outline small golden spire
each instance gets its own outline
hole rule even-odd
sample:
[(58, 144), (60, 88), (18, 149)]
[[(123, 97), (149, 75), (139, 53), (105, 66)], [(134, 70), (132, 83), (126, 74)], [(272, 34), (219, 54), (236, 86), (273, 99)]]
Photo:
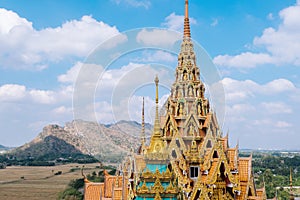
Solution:
[(159, 120), (158, 107), (158, 86), (159, 80), (157, 74), (156, 77), (154, 81), (155, 81), (156, 87), (156, 110), (155, 117), (154, 130), (154, 134), (156, 135), (160, 135), (160, 124)]
[(290, 168), (290, 186), (292, 189), (292, 168)]
[(189, 16), (188, 11), (188, 0), (185, 0), (185, 11), (184, 26), (184, 37), (188, 37), (189, 38), (191, 37), (190, 30)]

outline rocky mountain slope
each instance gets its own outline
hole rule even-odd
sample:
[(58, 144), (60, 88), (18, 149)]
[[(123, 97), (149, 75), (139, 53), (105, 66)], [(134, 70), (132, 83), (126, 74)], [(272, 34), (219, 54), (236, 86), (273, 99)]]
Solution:
[[(77, 120), (66, 123), (64, 127), (57, 125), (49, 125), (43, 128), (43, 131), (32, 141), (12, 151), (17, 155), (24, 155), (29, 154), (36, 157), (51, 152), (59, 153), (68, 152), (72, 152), (76, 153), (80, 152), (84, 154), (92, 155), (104, 161), (118, 162), (126, 155), (130, 152), (131, 149), (136, 150), (140, 144), (141, 125), (139, 123), (130, 121), (121, 121), (117, 123), (108, 125), (98, 124), (98, 123), (79, 120)], [(145, 129), (148, 136), (150, 135), (152, 129), (152, 125), (146, 124)]]

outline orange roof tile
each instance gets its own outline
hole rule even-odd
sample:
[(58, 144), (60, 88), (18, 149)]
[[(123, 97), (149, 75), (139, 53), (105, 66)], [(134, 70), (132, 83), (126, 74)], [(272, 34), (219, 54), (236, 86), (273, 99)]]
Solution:
[(97, 183), (87, 182), (89, 183), (85, 183), (84, 199), (87, 200), (99, 200), (100, 198), (100, 192), (101, 190), (101, 194), (104, 195), (104, 183)]
[(247, 182), (248, 182), (251, 172), (250, 170), (249, 172), (249, 169), (251, 165), (251, 161), (250, 157), (248, 158), (239, 158), (239, 175), (240, 181)]
[(214, 159), (214, 162), (213, 160), (210, 170), (209, 168), (209, 172), (207, 176), (207, 183), (209, 180), (209, 182), (213, 180), (217, 166), (218, 166), (218, 159)]
[(236, 149), (235, 148), (231, 148), (229, 149), (228, 149), (227, 153), (229, 161), (230, 170), (232, 170), (236, 169), (235, 162), (236, 153)]

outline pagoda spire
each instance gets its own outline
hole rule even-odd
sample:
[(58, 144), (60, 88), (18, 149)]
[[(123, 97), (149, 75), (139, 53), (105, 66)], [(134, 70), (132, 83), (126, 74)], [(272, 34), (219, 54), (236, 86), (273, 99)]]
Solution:
[(188, 0), (185, 0), (185, 11), (184, 26), (184, 37), (190, 38), (191, 37), (190, 28), (189, 17), (189, 13), (187, 12), (189, 12), (188, 8), (189, 10), (188, 4), (189, 4)]
[(159, 79), (157, 75), (156, 76), (156, 77), (154, 81), (156, 86), (156, 107), (155, 116), (154, 131), (154, 135), (159, 136), (161, 136), (160, 131), (160, 124), (159, 120), (158, 107), (158, 87)]
[(144, 140), (146, 140), (145, 135), (145, 127), (144, 112), (144, 98), (143, 96), (142, 107), (142, 124), (141, 139), (141, 144), (144, 145), (146, 141)]
[(293, 183), (292, 176), (292, 168), (290, 168), (290, 200), (294, 200), (295, 199), (293, 193), (293, 184), (292, 181)]

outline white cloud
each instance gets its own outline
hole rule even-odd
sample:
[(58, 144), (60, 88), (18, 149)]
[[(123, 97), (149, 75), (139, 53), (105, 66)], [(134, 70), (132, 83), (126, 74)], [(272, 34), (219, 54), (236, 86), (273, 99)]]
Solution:
[(0, 8), (0, 34), (7, 34), (12, 33), (16, 30), (12, 30), (15, 28), (16, 29), (25, 28), (33, 30), (32, 29), (32, 23), (27, 21), (25, 18), (22, 18), (12, 11), (7, 10), (3, 8)]
[[(165, 27), (169, 29), (176, 30), (174, 31), (182, 32), (183, 30), (184, 20), (184, 16), (182, 15), (176, 15), (174, 12), (165, 18), (165, 22), (161, 24)], [(195, 19), (190, 17), (189, 20), (190, 20), (190, 24), (195, 24), (197, 23)]]
[(262, 88), (261, 88), (263, 93), (270, 94), (279, 93), (283, 92), (296, 90), (296, 88), (294, 84), (290, 81), (286, 79), (276, 79), (262, 86)]
[(163, 46), (161, 47), (170, 46), (172, 45), (176, 42), (180, 40), (181, 40), (182, 36), (179, 34), (175, 32), (166, 30), (161, 30), (159, 29), (149, 30), (144, 29), (138, 33), (136, 38), (137, 42), (142, 43), (146, 45)]
[[(132, 95), (121, 100), (118, 105), (113, 105), (109, 102), (105, 101), (96, 102), (94, 107), (95, 107), (97, 119), (99, 122), (106, 124), (114, 123), (121, 120), (129, 120), (134, 121), (141, 122), (142, 102), (143, 96)], [(154, 124), (155, 114), (155, 100), (148, 96), (144, 96), (145, 106), (145, 122)], [(163, 95), (159, 100), (159, 109), (162, 108), (163, 103), (167, 100), (168, 95)]]
[(272, 20), (274, 19), (273, 13), (269, 13), (267, 17), (267, 19)]
[(60, 106), (52, 110), (52, 113), (56, 114), (61, 115), (71, 114), (73, 110), (72, 108), (64, 106)]
[(269, 55), (264, 53), (255, 53), (248, 52), (238, 55), (234, 56), (226, 55), (222, 55), (216, 56), (213, 60), (214, 63), (219, 66), (223, 66), (241, 68), (253, 68), (260, 64), (268, 64), (273, 62), (273, 58)]
[(116, 27), (110, 26), (101, 21), (98, 21), (90, 16), (84, 16), (79, 20), (74, 20), (68, 21), (56, 28), (47, 28), (40, 30), (36, 30), (32, 28), (32, 23), (21, 17), (16, 13), (4, 9), (0, 9), (0, 40), (1, 44), (0, 49), (0, 67), (23, 69), (31, 69), (40, 70), (47, 67), (47, 63), (59, 61), (69, 56), (74, 56), (85, 57), (97, 45), (119, 33)]
[(111, 0), (118, 4), (123, 3), (124, 3), (131, 6), (136, 7), (145, 7), (143, 8), (148, 9), (151, 5), (151, 1), (147, 0)]
[(118, 69), (109, 69), (105, 71), (99, 79), (97, 90), (97, 94), (96, 97), (110, 101), (114, 103), (119, 103), (123, 98), (127, 98), (134, 93), (139, 90), (140, 90), (150, 84), (154, 84), (154, 79), (157, 74), (161, 75), (160, 76), (160, 84), (167, 86), (171, 84), (174, 73), (172, 69), (165, 67), (158, 67), (154, 65), (138, 63), (130, 63), (125, 65)]
[(278, 79), (261, 84), (251, 80), (236, 80), (228, 78), (225, 78), (221, 81), (224, 85), (226, 97), (226, 111), (225, 124), (224, 128), (228, 127), (233, 136), (243, 142), (243, 146), (248, 145), (258, 147), (264, 144), (263, 148), (273, 147), (278, 148), (283, 148), (280, 143), (274, 142), (271, 146), (268, 142), (271, 137), (273, 138), (276, 136), (278, 141), (282, 139), (279, 135), (290, 134), (292, 139), (290, 140), (290, 144), (297, 145), (292, 141), (297, 140), (296, 136), (299, 125), (298, 124), (298, 120), (299, 106), (297, 101), (294, 102), (293, 96), (295, 93), (299, 93), (300, 89), (295, 86), (291, 81), (284, 79)]
[(0, 101), (3, 102), (18, 102), (27, 103), (48, 104), (53, 104), (66, 102), (71, 100), (73, 91), (73, 87), (72, 86), (68, 86), (62, 87), (58, 90), (56, 91), (49, 90), (31, 89), (30, 90), (26, 88), (27, 87), (23, 85), (11, 84), (7, 84), (0, 86)]
[(155, 53), (145, 51), (144, 53), (143, 51), (143, 55), (142, 57), (138, 57), (135, 61), (140, 62), (173, 62), (177, 61), (177, 55), (174, 55), (168, 52), (163, 51), (159, 50), (157, 51), (153, 52)]
[(0, 87), (0, 101), (8, 102), (11, 101), (15, 101), (22, 100), (26, 95), (26, 87), (22, 85), (12, 84), (5, 84)]
[(292, 127), (292, 124), (289, 123), (285, 121), (274, 121), (270, 119), (265, 119), (261, 120), (254, 120), (253, 125), (260, 126), (262, 126), (273, 127), (268, 129), (271, 130), (271, 129), (275, 130), (272, 128), (276, 127), (274, 128), (287, 128)]
[(256, 96), (257, 95), (273, 95), (287, 92), (296, 91), (297, 89), (294, 84), (290, 81), (285, 79), (277, 79), (261, 85), (251, 80), (248, 80), (240, 81), (229, 78), (224, 78), (222, 81), (226, 94), (226, 100), (230, 101), (231, 102), (242, 101), (248, 98), (251, 98)]
[(213, 27), (217, 26), (219, 22), (218, 19), (214, 18), (212, 21), (211, 26)]
[(285, 104), (286, 103), (278, 102), (264, 102), (260, 104), (262, 105), (261, 106), (265, 109), (267, 113), (274, 114), (281, 114), (288, 113), (288, 114), (292, 113), (292, 111), (291, 107)]
[(32, 90), (30, 91), (29, 92), (29, 93), (34, 102), (44, 104), (51, 104), (55, 103), (57, 99), (56, 99), (54, 95), (56, 94), (52, 91), (38, 90)]
[(286, 128), (291, 127), (293, 126), (289, 123), (284, 121), (279, 121), (275, 123), (275, 127), (280, 128)]
[[(96, 112), (99, 121), (104, 120), (103, 123), (112, 122), (114, 112), (116, 121), (127, 119), (129, 119), (128, 112), (130, 110), (128, 106), (129, 99), (133, 96), (142, 93), (148, 95), (155, 91), (154, 86), (149, 91), (149, 85), (154, 84), (155, 75), (159, 74), (160, 81), (160, 85), (167, 87), (173, 81), (174, 71), (167, 66), (159, 66), (150, 64), (136, 63), (129, 63), (119, 68), (109, 68), (100, 73), (92, 87), (87, 89), (92, 83), (87, 80), (80, 82), (80, 86), (75, 90), (78, 95), (74, 94), (73, 104), (74, 106), (74, 114), (77, 119), (93, 119), (95, 116), (95, 109), (99, 109)], [(65, 75), (61, 75), (59, 79), (71, 81), (74, 77), (73, 73), (66, 73)], [(88, 80), (91, 76), (85, 74), (85, 76)], [(95, 75), (95, 67), (92, 67), (94, 73)], [(76, 64), (73, 68), (77, 68)], [(79, 70), (71, 70), (68, 72)], [(68, 75), (71, 78), (67, 78)]]
[(300, 53), (299, 49), (300, 43), (300, 25), (299, 21), (300, 15), (300, 7), (299, 2), (296, 5), (286, 8), (280, 11), (279, 15), (282, 21), (277, 28), (270, 27), (265, 29), (260, 37), (255, 37), (252, 44), (256, 47), (261, 47), (265, 49), (264, 53), (245, 52), (238, 55), (231, 56), (229, 55), (220, 55), (214, 58), (214, 63), (221, 66), (241, 68), (251, 68), (256, 67), (260, 65), (267, 64), (274, 64), (276, 65), (289, 64), (297, 66), (300, 66)]
[(67, 71), (66, 74), (59, 75), (58, 77), (58, 81), (62, 83), (74, 83), (78, 75), (83, 64), (84, 63), (78, 62), (75, 65)]
[(251, 105), (247, 104), (235, 104), (231, 106), (228, 106), (227, 109), (227, 114), (230, 115), (239, 115), (249, 112), (253, 112), (255, 111), (255, 107)]

